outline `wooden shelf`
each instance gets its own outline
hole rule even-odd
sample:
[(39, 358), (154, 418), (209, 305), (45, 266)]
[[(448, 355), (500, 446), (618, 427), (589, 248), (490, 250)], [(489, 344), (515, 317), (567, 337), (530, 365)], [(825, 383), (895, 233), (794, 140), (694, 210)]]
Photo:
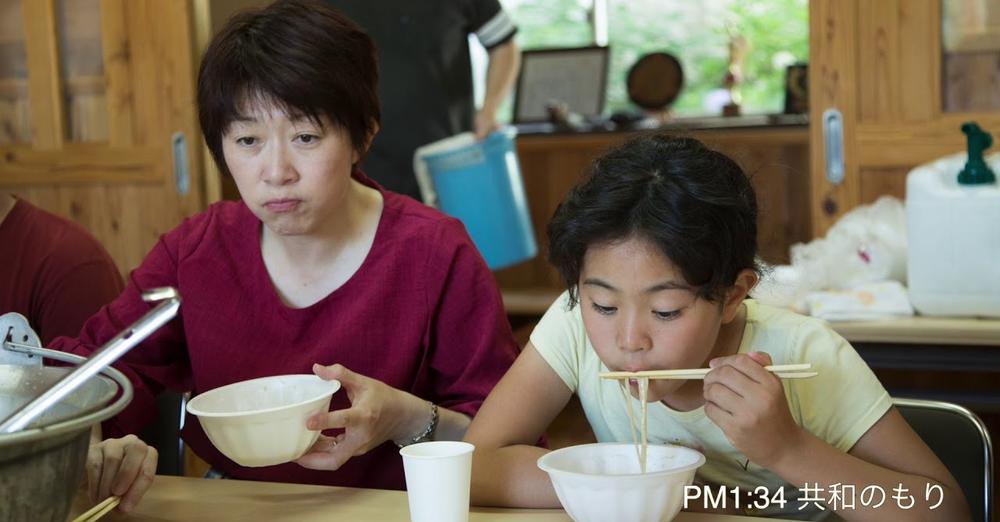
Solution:
[(530, 288), (526, 289), (502, 289), (501, 291), (505, 309), (509, 315), (543, 315), (554, 301), (562, 294), (561, 290), (545, 288)]

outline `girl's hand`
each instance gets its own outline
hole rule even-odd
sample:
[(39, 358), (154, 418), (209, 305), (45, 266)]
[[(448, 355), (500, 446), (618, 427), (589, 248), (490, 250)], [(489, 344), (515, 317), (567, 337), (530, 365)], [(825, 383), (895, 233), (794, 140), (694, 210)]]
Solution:
[(762, 351), (713, 359), (710, 363), (712, 370), (705, 376), (704, 383), (705, 410), (708, 417), (720, 427), (734, 447), (755, 463), (767, 467), (802, 431), (792, 417), (788, 407), (782, 384), (777, 376), (765, 370), (764, 366), (772, 364), (770, 356)]
[(294, 462), (311, 469), (336, 470), (354, 456), (362, 455), (389, 440), (403, 440), (416, 434), (421, 426), (425, 426), (430, 420), (430, 411), (426, 401), (376, 380), (351, 371), (339, 364), (328, 366), (316, 364), (312, 368), (316, 375), (326, 380), (339, 380), (351, 404), (349, 408), (316, 414), (306, 422), (309, 430), (343, 429), (345, 431), (335, 437), (320, 435), (316, 443), (301, 457)]
[(88, 479), (88, 492), (90, 501), (95, 504), (112, 495), (122, 497), (118, 509), (126, 513), (131, 512), (152, 484), (156, 471), (158, 456), (158, 451), (134, 435), (128, 436), (116, 439), (107, 439), (95, 444), (91, 444), (88, 451), (86, 467)]

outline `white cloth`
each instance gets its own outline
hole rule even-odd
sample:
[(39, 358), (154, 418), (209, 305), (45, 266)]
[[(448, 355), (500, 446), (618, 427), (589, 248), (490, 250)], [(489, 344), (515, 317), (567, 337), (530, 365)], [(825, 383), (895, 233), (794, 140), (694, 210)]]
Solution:
[(847, 290), (812, 292), (806, 295), (805, 300), (809, 315), (830, 321), (875, 320), (914, 315), (914, 310), (909, 300), (907, 288), (897, 281), (890, 280), (861, 284)]

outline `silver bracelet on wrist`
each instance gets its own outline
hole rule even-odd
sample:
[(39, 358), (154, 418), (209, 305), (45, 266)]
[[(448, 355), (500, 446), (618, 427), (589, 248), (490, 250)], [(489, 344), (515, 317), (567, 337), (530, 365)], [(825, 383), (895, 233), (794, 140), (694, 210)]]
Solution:
[(428, 401), (431, 408), (431, 419), (425, 429), (415, 436), (402, 442), (394, 441), (398, 447), (402, 448), (409, 445), (427, 441), (430, 440), (438, 425), (439, 417), (438, 407), (435, 403)]

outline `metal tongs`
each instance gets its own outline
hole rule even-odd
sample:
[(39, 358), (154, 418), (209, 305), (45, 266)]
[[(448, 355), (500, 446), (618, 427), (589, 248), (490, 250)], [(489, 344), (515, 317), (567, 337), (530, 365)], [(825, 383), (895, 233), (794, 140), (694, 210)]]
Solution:
[[(181, 298), (177, 290), (171, 287), (162, 287), (147, 291), (142, 294), (143, 301), (154, 302), (161, 301), (158, 305), (113, 338), (96, 351), (79, 366), (43, 393), (16, 411), (0, 424), (0, 433), (12, 433), (23, 429), (45, 411), (61, 400), (103, 369), (107, 367), (175, 316), (180, 306)], [(8, 332), (0, 332), (4, 339), (2, 350), (24, 354), (28, 357), (47, 355), (51, 351), (27, 344), (18, 343), (9, 338)], [(32, 331), (31, 336), (37, 338)], [(25, 335), (26, 340), (30, 337)]]

